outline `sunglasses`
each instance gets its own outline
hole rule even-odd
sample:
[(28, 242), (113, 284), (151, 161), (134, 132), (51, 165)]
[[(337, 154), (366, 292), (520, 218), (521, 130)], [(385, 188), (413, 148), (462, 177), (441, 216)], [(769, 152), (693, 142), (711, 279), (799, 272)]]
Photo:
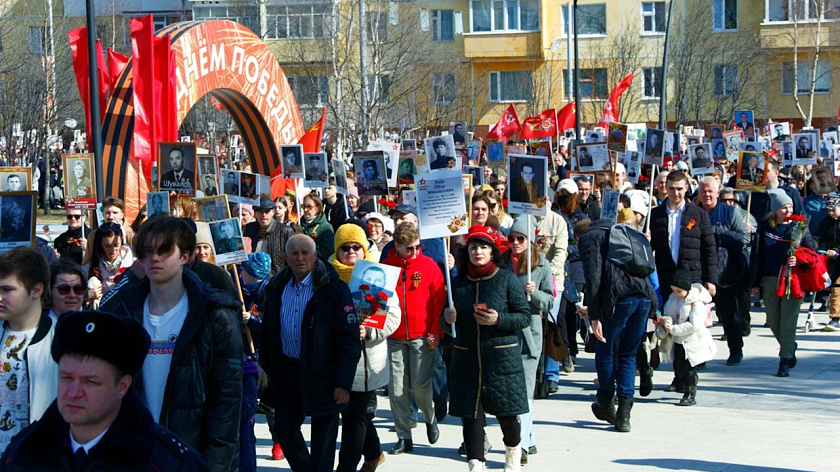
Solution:
[(418, 250), (422, 246), (419, 244), (412, 246), (407, 246), (403, 249), (408, 252), (413, 252)]
[(351, 251), (356, 252), (360, 252), (363, 248), (363, 246), (356, 244), (352, 245), (343, 245), (339, 247), (340, 250), (345, 252), (349, 252)]
[(75, 295), (79, 295), (79, 296), (84, 294), (86, 289), (84, 285), (80, 284), (75, 285), (71, 287), (72, 286), (65, 284), (55, 286), (60, 295), (65, 295), (69, 294), (70, 290), (72, 289)]
[(515, 236), (511, 235), (507, 237), (508, 241), (512, 243), (516, 242), (517, 243), (523, 243), (526, 241), (526, 237), (521, 235), (519, 236)]
[(81, 219), (82, 215), (66, 215), (66, 218), (69, 219)]
[(108, 222), (101, 225), (100, 228), (102, 234), (121, 232), (121, 224), (114, 222)]

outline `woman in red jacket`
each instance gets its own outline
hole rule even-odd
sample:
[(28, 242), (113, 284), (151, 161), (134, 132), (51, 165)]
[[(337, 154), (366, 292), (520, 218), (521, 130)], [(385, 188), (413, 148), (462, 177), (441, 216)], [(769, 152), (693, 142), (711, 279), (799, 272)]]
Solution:
[(437, 442), (439, 435), (433, 403), (433, 380), (435, 361), (435, 351), (441, 339), (439, 320), (445, 301), (445, 285), (443, 275), (434, 260), (421, 253), (419, 231), (413, 223), (402, 223), (396, 229), (393, 237), (395, 246), (382, 263), (402, 268), (396, 289), (403, 310), (400, 325), (388, 340), (390, 367), (389, 400), (398, 438), (397, 444), (391, 449), (390, 454), (399, 454), (413, 451), (413, 445), (410, 426), (411, 408), (411, 392), (418, 407), (424, 415), (429, 443), (433, 444)]

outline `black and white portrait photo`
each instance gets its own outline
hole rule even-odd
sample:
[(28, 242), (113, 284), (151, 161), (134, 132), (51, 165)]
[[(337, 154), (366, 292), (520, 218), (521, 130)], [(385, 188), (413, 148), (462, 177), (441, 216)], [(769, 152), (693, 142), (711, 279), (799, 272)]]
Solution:
[(413, 184), (414, 182), (414, 175), (418, 174), (417, 166), (415, 160), (418, 155), (417, 151), (401, 151), (400, 154), (398, 169), (398, 184), (404, 185)]
[(712, 139), (710, 144), (712, 149), (714, 161), (723, 160), (727, 159), (726, 145), (724, 139)]
[(579, 144), (574, 147), (577, 159), (577, 170), (580, 172), (599, 172), (608, 171), (612, 169), (608, 150), (606, 142), (602, 143), (586, 144)]
[(233, 264), (247, 259), (245, 252), (245, 248), (241, 232), (238, 218), (232, 218), (209, 223), (212, 238), (215, 252), (217, 265)]
[(205, 196), (216, 196), (220, 194), (218, 186), (217, 178), (215, 174), (201, 174), (199, 178), (201, 189)]
[(162, 142), (158, 144), (158, 191), (173, 191), (180, 195), (194, 196), (196, 192), (196, 147), (195, 143)]
[(147, 214), (148, 218), (165, 216), (169, 216), (170, 214), (169, 192), (162, 191), (160, 192), (150, 192), (146, 194)]
[(282, 167), (283, 178), (303, 178), (303, 150), (302, 145), (281, 145), (280, 150)]
[(453, 138), (454, 144), (462, 145), (466, 144), (468, 136), (467, 128), (468, 129), (466, 121), (456, 121), (454, 122), (450, 122), (449, 129), (449, 133)]
[(760, 152), (762, 148), (761, 143), (753, 141), (742, 141), (740, 144), (740, 150), (748, 152)]
[(355, 152), (353, 157), (356, 186), (360, 197), (384, 195), (388, 193), (388, 189), (387, 180), (385, 172), (385, 157), (384, 152), (380, 151)]
[(34, 243), (35, 235), (35, 217), (37, 192), (15, 192), (0, 194), (0, 252), (4, 252), (19, 246), (29, 246)]
[(228, 195), (230, 203), (239, 203), (239, 191), (240, 183), (238, 171), (224, 170), (222, 171), (223, 189), (223, 193)]
[(217, 163), (216, 156), (212, 155), (199, 155), (198, 158), (199, 168), (198, 174), (217, 174)]
[(702, 175), (710, 173), (714, 171), (713, 159), (712, 156), (710, 143), (689, 145), (689, 160), (691, 175)]
[(345, 162), (335, 157), (331, 162), (333, 171), (333, 181), (336, 187), (337, 193), (346, 196), (349, 194)]
[(771, 138), (777, 142), (786, 141), (790, 139), (790, 123), (786, 122), (780, 123), (773, 123), (769, 125)]
[(417, 141), (413, 139), (402, 139), (401, 142), (401, 150), (404, 151), (417, 151)]
[(725, 127), (722, 125), (719, 124), (715, 125), (709, 125), (709, 140), (719, 139), (723, 139), (723, 134)]
[(484, 183), (484, 167), (480, 166), (474, 166), (466, 165), (462, 168), (464, 169), (464, 174), (469, 174), (473, 175), (472, 182), (473, 187), (481, 187)]
[(814, 192), (821, 195), (825, 195), (837, 191), (837, 187), (835, 179), (832, 173), (833, 170), (831, 166), (815, 167), (811, 169)]
[(446, 136), (433, 137), (424, 139), (425, 151), (429, 165), (431, 171), (445, 169), (450, 167), (449, 163), (455, 161), (455, 145), (452, 135), (444, 135)]
[(327, 157), (325, 153), (320, 152), (316, 153), (305, 153), (304, 156), (305, 167), (304, 178), (304, 184), (306, 187), (319, 188), (324, 188), (328, 187)]
[(542, 210), (545, 204), (547, 171), (547, 158), (539, 156), (510, 155), (508, 165), (508, 189), (509, 209), (512, 214), (526, 213), (534, 215), (543, 214)]
[(19, 192), (31, 190), (31, 169), (18, 167), (0, 167), (0, 192)]
[(93, 196), (94, 190), (91, 177), (91, 160), (84, 158), (68, 158), (65, 165), (66, 173), (65, 184), (66, 196), (74, 198), (84, 198)]
[(793, 156), (793, 161), (792, 165), (817, 165), (817, 141), (818, 139), (816, 134), (806, 132), (799, 134), (794, 134), (792, 137), (794, 147)]
[(645, 156), (652, 162), (661, 165), (664, 155), (663, 153), (665, 141), (664, 136), (664, 130), (656, 129), (648, 129), (645, 138)]

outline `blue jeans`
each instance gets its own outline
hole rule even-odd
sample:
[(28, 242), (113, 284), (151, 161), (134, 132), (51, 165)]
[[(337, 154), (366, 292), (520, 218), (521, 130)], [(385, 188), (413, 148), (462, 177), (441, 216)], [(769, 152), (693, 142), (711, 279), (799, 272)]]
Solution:
[(545, 380), (550, 381), (559, 382), (560, 363), (551, 358), (547, 356), (543, 356), (544, 358), (544, 368)]
[[(630, 296), (620, 300), (615, 306), (612, 316), (600, 318), (603, 336), (606, 342), (597, 341), (596, 346), (596, 366), (599, 384), (597, 395), (605, 399), (611, 399), (617, 394), (619, 398), (627, 399), (634, 397), (635, 383), (636, 352), (643, 336), (651, 305), (650, 298)], [(614, 365), (613, 355), (617, 356), (617, 364)]]
[(239, 457), (240, 461), (239, 468), (240, 472), (256, 472), (256, 439), (254, 430), (255, 416), (258, 402), (257, 395), (257, 377), (253, 375), (243, 375), (243, 394), (240, 423), (239, 446)]

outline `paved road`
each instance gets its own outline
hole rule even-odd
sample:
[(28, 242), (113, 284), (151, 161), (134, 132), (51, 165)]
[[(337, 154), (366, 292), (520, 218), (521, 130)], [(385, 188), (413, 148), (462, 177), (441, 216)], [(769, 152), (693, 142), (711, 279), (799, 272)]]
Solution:
[[(725, 362), (728, 352), (725, 342), (718, 341), (718, 357), (701, 373), (696, 407), (677, 407), (680, 394), (662, 392), (671, 380), (670, 364), (662, 365), (654, 376), (655, 390), (648, 398), (638, 398), (632, 413), (632, 433), (618, 433), (592, 416), (589, 405), (594, 396), (594, 360), (591, 354), (581, 354), (576, 372), (561, 378), (561, 390), (549, 399), (535, 402), (535, 431), (539, 452), (531, 457), (526, 471), (643, 471), (810, 472), (840, 471), (840, 449), (835, 442), (840, 426), (840, 335), (821, 331), (802, 332), (806, 312), (800, 316), (797, 357), (800, 361), (788, 379), (774, 377), (778, 364), (777, 345), (768, 328), (763, 328), (764, 313), (759, 310), (753, 312), (753, 334), (745, 340), (745, 359), (740, 366), (726, 367)], [(465, 459), (456, 453), (462, 439), (459, 419), (447, 418), (441, 426), (441, 438), (435, 446), (427, 446), (423, 425), (415, 430), (415, 453), (387, 457), (379, 471), (459, 471), (467, 469)], [(271, 439), (261, 414), (257, 424), (259, 470), (289, 469), (287, 461), (270, 461)], [(385, 451), (395, 443), (387, 398), (380, 397), (376, 425)], [(489, 420), (488, 433), (493, 449), (487, 458), (490, 470), (502, 470), (504, 461), (504, 447), (496, 420)], [(722, 328), (718, 324), (711, 330), (716, 339), (722, 334)], [(822, 323), (828, 322), (828, 316), (820, 312), (816, 319)], [(309, 438), (309, 429), (305, 426), (304, 436)]]

